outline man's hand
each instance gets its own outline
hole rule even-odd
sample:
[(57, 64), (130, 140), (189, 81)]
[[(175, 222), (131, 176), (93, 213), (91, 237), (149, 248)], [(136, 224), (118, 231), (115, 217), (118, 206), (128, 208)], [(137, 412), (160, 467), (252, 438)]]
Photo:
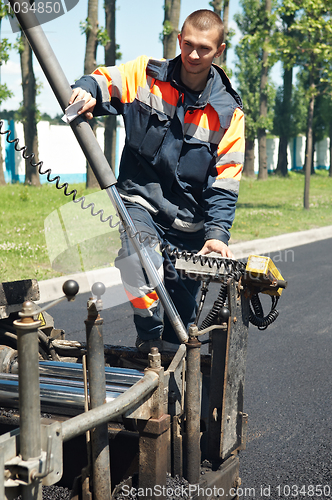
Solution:
[(212, 252), (214, 252), (218, 253), (223, 257), (231, 258), (234, 259), (234, 256), (232, 252), (226, 244), (219, 240), (215, 239), (211, 239), (206, 241), (203, 247), (198, 253), (202, 255), (206, 255)]
[(73, 103), (82, 99), (86, 100), (84, 105), (78, 112), (79, 115), (84, 114), (87, 119), (90, 120), (93, 118), (93, 111), (95, 107), (96, 103), (96, 99), (92, 97), (90, 93), (87, 92), (81, 88), (75, 88), (69, 101), (69, 104), (73, 104)]

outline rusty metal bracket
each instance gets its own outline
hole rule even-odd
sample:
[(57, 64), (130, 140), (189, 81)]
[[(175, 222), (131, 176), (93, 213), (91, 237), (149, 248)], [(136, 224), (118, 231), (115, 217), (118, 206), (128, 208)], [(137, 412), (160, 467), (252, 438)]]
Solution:
[[(42, 480), (42, 484), (47, 485), (51, 485), (56, 483), (61, 479), (63, 470), (61, 424), (55, 421), (52, 425), (41, 425), (41, 433), (42, 451), (40, 457), (26, 461), (21, 458), (19, 454), (19, 441), (20, 435), (19, 428), (0, 436), (0, 454), (3, 458), (4, 474), (3, 488), (13, 488), (22, 485), (29, 485), (38, 478)], [(1, 496), (1, 489), (0, 491), (0, 497), (5, 499), (5, 496)]]

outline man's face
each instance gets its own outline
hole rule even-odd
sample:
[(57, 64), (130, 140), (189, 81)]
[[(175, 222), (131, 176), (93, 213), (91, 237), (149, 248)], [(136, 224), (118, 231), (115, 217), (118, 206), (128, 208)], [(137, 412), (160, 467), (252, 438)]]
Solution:
[(205, 73), (208, 74), (210, 68), (214, 58), (219, 56), (223, 51), (225, 47), (225, 44), (218, 45), (219, 34), (217, 29), (215, 28), (205, 31), (198, 30), (189, 24), (186, 24), (182, 33), (178, 35), (178, 38), (181, 51), (181, 57), (182, 63), (186, 72), (191, 75), (200, 75)]

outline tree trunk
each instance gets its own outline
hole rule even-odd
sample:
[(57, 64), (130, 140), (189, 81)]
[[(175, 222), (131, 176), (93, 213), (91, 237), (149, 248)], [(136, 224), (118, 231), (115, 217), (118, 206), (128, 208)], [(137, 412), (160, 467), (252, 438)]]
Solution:
[(5, 180), (4, 171), (4, 167), (5, 163), (3, 157), (2, 150), (3, 152), (2, 145), (1, 134), (0, 136), (0, 185), (4, 185), (6, 184)]
[[(84, 63), (84, 74), (91, 74), (95, 70), (97, 65), (96, 60), (96, 56), (98, 41), (97, 37), (98, 35), (98, 0), (88, 0), (88, 17), (87, 21), (88, 25), (86, 31), (86, 47)], [(87, 161), (87, 169), (86, 188), (94, 188), (99, 186), (98, 182), (90, 166)], [(91, 119), (90, 124), (94, 134), (96, 134), (97, 124), (96, 119)]]
[[(267, 99), (268, 67), (268, 52), (264, 47), (262, 57), (262, 65), (260, 87), (260, 118), (263, 122), (267, 116), (267, 112), (268, 108), (267, 103)], [(267, 164), (266, 143), (266, 130), (264, 126), (261, 126), (257, 131), (259, 150), (259, 168), (258, 179), (263, 180), (268, 178)], [(271, 12), (271, 0), (265, 0), (265, 14), (267, 18)], [(265, 39), (265, 44), (268, 44), (268, 39)]]
[[(22, 80), (23, 96), (23, 108), (22, 113), (23, 117), (24, 139), (25, 145), (27, 149), (26, 154), (29, 155), (34, 152), (33, 163), (38, 163), (38, 143), (37, 126), (36, 93), (36, 82), (33, 70), (33, 52), (24, 34), (22, 32), (21, 38), (24, 49), (20, 53), (20, 59)], [(25, 183), (40, 186), (40, 181), (38, 168), (31, 166), (30, 159), (25, 161)]]
[(332, 119), (329, 124), (329, 153), (330, 161), (329, 172), (329, 176), (332, 177)]
[[(213, 8), (214, 11), (220, 18), (221, 16), (224, 24), (224, 41), (226, 44), (226, 48), (224, 52), (218, 57), (214, 61), (216, 65), (222, 66), (226, 66), (227, 46), (228, 27), (229, 21), (229, 0), (214, 0), (209, 3)], [(223, 18), (221, 15), (223, 9)]]
[(223, 53), (221, 54), (220, 59), (220, 65), (226, 66), (227, 54), (228, 42), (229, 22), (229, 0), (224, 0), (223, 16), (224, 30), (224, 42), (226, 43), (226, 47)]
[[(306, 141), (306, 147), (305, 164), (304, 168), (305, 172), (304, 202), (304, 209), (310, 209), (309, 202), (310, 181), (311, 171), (312, 156), (313, 146), (313, 125), (314, 107), (315, 101), (314, 92), (311, 92), (311, 95), (308, 110), (308, 115)], [(311, 89), (312, 91), (314, 86), (311, 82)]]
[(316, 136), (314, 132), (314, 126), (313, 129), (312, 145), (311, 158), (311, 175), (315, 174), (314, 162), (314, 158), (316, 146)]
[(87, 20), (88, 26), (86, 30), (86, 47), (84, 63), (84, 74), (89, 74), (93, 72), (96, 68), (96, 54), (98, 42), (97, 38), (98, 32), (98, 0), (89, 0), (88, 5), (88, 18)]
[(283, 93), (282, 114), (284, 118), (283, 120), (282, 131), (279, 142), (278, 159), (276, 173), (285, 177), (288, 175), (288, 163), (287, 152), (289, 136), (289, 129), (291, 113), (292, 85), (293, 68), (284, 70), (283, 81)]
[(280, 175), (284, 177), (288, 176), (288, 160), (287, 156), (288, 142), (288, 136), (282, 135), (279, 139), (278, 156), (277, 169), (276, 167), (275, 173)]
[(266, 137), (266, 133), (265, 129), (261, 128), (257, 130), (258, 144), (259, 166), (258, 179), (261, 180), (265, 180), (268, 178), (267, 161)]
[(255, 156), (254, 152), (254, 148), (255, 144), (254, 141), (246, 139), (245, 152), (245, 158), (243, 171), (243, 175), (247, 177), (255, 177), (254, 164)]
[[(114, 66), (116, 61), (115, 15), (116, 0), (105, 0), (105, 27), (110, 40), (105, 47), (105, 66)], [(104, 154), (113, 171), (115, 171), (116, 140), (117, 117), (115, 115), (105, 116), (104, 145)]]
[(179, 22), (180, 12), (181, 0), (164, 0), (164, 20), (163, 27), (164, 31), (163, 38), (163, 57), (167, 59), (175, 58), (176, 53), (177, 42), (177, 38), (179, 31)]

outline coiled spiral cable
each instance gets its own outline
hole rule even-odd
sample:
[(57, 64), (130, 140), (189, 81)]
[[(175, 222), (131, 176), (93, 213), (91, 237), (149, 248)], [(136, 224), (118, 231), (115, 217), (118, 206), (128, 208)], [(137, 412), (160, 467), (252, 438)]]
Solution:
[[(187, 261), (192, 259), (194, 263), (200, 262), (201, 266), (208, 264), (210, 268), (217, 265), (217, 269), (224, 265), (223, 273), (227, 276), (226, 282), (221, 284), (220, 290), (211, 310), (203, 321), (199, 329), (202, 330), (212, 325), (217, 323), (219, 310), (225, 306), (227, 295), (227, 279), (232, 278), (238, 280), (245, 271), (245, 264), (232, 259), (221, 259), (193, 253), (166, 245), (161, 245), (161, 251), (165, 251), (171, 256), (178, 258), (182, 258)], [(120, 233), (125, 231), (120, 221), (113, 224), (113, 215), (104, 218), (104, 210), (102, 209), (95, 211), (95, 204), (92, 202), (85, 206), (85, 196), (77, 197), (77, 189), (68, 190), (69, 186), (67, 182), (60, 184), (61, 180), (59, 174), (51, 178), (52, 172), (50, 168), (43, 171), (43, 161), (34, 162), (35, 155), (33, 152), (28, 155), (26, 146), (19, 146), (19, 138), (10, 139), (11, 130), (3, 130), (4, 121), (0, 119), (0, 134), (6, 136), (6, 141), (10, 144), (14, 144), (15, 151), (19, 152), (24, 160), (29, 160), (31, 166), (37, 168), (40, 175), (46, 175), (48, 183), (55, 183), (56, 189), (63, 190), (64, 195), (68, 197), (72, 195), (72, 201), (79, 204), (84, 211), (90, 209), (91, 216), (95, 217), (99, 216), (100, 221), (104, 223), (108, 222), (111, 230), (119, 226)], [(262, 306), (258, 295), (254, 295), (251, 300), (254, 311), (250, 308), (249, 321), (260, 330), (265, 330), (278, 317), (279, 313), (275, 308), (278, 301), (278, 297), (272, 297), (272, 306), (268, 315), (264, 317)], [(129, 228), (129, 237), (134, 238), (138, 236), (143, 245), (147, 239), (149, 246), (153, 247), (160, 242), (158, 238), (152, 235), (143, 236), (139, 231), (135, 232)]]
[(252, 296), (250, 302), (253, 307), (253, 311), (250, 305), (249, 321), (260, 330), (266, 330), (268, 326), (274, 322), (279, 315), (279, 313), (276, 307), (277, 304), (280, 297), (274, 296), (271, 297), (272, 303), (271, 309), (269, 313), (264, 317), (263, 309), (258, 294)]

